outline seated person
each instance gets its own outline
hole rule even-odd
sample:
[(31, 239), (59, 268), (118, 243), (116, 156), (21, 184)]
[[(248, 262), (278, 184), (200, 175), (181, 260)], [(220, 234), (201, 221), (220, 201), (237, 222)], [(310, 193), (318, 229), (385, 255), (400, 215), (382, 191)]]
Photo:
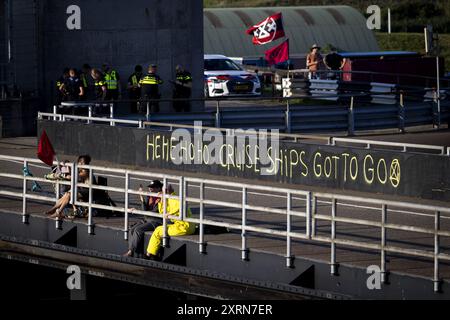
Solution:
[[(46, 215), (50, 215), (51, 218), (55, 218), (60, 219), (64, 218), (63, 212), (67, 205), (69, 204), (71, 196), (71, 190), (70, 190), (64, 194), (49, 211), (45, 212)], [(89, 182), (89, 169), (78, 169), (78, 182), (88, 184)], [(78, 188), (77, 199), (85, 202), (89, 201), (89, 188)], [(77, 165), (89, 165), (91, 161), (91, 157), (88, 155), (83, 155), (77, 158)], [(71, 178), (70, 176), (65, 178)]]
[[(167, 225), (167, 235), (171, 237), (181, 236), (186, 235), (190, 235), (194, 234), (196, 228), (195, 224), (184, 221), (175, 220), (171, 220), (172, 223)], [(163, 226), (158, 226), (153, 233), (147, 248), (147, 257), (152, 260), (156, 260), (159, 258), (157, 256), (163, 235)], [(180, 216), (180, 203), (178, 199), (166, 199), (166, 216), (162, 217), (166, 219), (168, 215), (176, 216)], [(164, 214), (164, 206), (161, 192), (159, 196), (158, 207), (158, 211), (160, 214)], [(175, 193), (170, 185), (166, 190), (166, 194), (173, 195), (174, 197)], [(186, 216), (189, 217), (192, 215), (190, 210), (188, 207), (186, 211)]]
[[(61, 163), (56, 166), (51, 167), (53, 168), (51, 173), (45, 175), (44, 178), (48, 180), (59, 181), (70, 181), (71, 179), (71, 169), (69, 165), (68, 166), (69, 161), (64, 159)], [(65, 185), (60, 185), (60, 189), (59, 192), (58, 197), (60, 197), (66, 192), (70, 190), (69, 186)], [(55, 185), (55, 193), (57, 193), (56, 184)]]
[[(139, 252), (143, 253), (144, 234), (148, 231), (154, 231), (156, 227), (161, 225), (160, 219), (155, 218), (151, 217), (145, 217), (131, 228), (129, 233), (130, 237), (128, 241), (128, 250), (123, 256), (136, 256)], [(147, 211), (158, 212), (158, 203), (160, 200), (160, 198), (151, 196), (149, 198), (148, 196), (144, 197), (140, 194), (140, 198), (142, 209), (142, 211)], [(158, 180), (154, 180), (147, 186), (150, 193), (161, 193), (163, 184)], [(142, 192), (142, 186), (140, 186), (139, 191)]]

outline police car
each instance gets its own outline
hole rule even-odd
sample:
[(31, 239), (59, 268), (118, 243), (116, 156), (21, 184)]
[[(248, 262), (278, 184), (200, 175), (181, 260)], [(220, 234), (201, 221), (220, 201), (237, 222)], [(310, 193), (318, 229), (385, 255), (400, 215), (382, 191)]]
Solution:
[(205, 84), (204, 89), (206, 97), (239, 96), (257, 96), (261, 95), (261, 85), (258, 77), (244, 70), (237, 64), (228, 57), (221, 55), (204, 55), (204, 70)]

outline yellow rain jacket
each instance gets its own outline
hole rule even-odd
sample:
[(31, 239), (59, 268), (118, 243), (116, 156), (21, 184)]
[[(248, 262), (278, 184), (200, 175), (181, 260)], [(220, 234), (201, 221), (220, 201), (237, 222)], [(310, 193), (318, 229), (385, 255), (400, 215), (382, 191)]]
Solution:
[[(167, 235), (171, 237), (181, 236), (186, 235), (190, 235), (195, 233), (195, 224), (184, 221), (182, 221), (171, 219), (172, 224), (167, 225)], [(158, 226), (155, 230), (152, 235), (149, 243), (147, 249), (147, 253), (154, 255), (156, 255), (160, 246), (163, 235), (163, 226)], [(166, 199), (166, 212), (170, 215), (179, 216), (180, 212), (180, 203), (178, 199)], [(158, 203), (158, 210), (160, 214), (164, 214), (164, 210), (163, 201)], [(186, 217), (191, 217), (192, 214), (189, 208), (187, 208), (186, 213)], [(170, 195), (174, 196), (176, 194), (173, 193)]]

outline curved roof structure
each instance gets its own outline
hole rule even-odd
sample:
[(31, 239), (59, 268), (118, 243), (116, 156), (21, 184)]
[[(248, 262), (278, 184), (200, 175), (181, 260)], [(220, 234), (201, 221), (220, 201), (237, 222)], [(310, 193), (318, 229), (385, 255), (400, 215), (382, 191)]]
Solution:
[(254, 8), (232, 8), (204, 9), (204, 54), (222, 54), (233, 57), (254, 56), (263, 55), (266, 50), (280, 43), (284, 39), (279, 39), (269, 44), (257, 46), (252, 43), (251, 36), (244, 33), (249, 27), (256, 24), (269, 16), (278, 12), (282, 12), (283, 18), (283, 23), (286, 35), (290, 40), (290, 54), (303, 54), (308, 52), (311, 45), (316, 43), (323, 47), (329, 44), (338, 48), (342, 51), (377, 51), (379, 48), (373, 32), (367, 28), (364, 16), (355, 9), (348, 6), (307, 6), (303, 7), (276, 7)]

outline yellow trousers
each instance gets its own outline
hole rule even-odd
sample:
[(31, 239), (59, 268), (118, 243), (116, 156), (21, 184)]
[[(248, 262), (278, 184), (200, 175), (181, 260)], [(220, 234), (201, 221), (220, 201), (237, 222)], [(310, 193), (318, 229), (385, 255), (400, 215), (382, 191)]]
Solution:
[[(175, 221), (174, 223), (167, 226), (167, 235), (171, 237), (181, 236), (186, 235), (191, 235), (195, 233), (195, 224), (182, 221)], [(154, 231), (149, 242), (147, 249), (147, 254), (157, 255), (163, 234), (163, 226), (158, 226)]]

